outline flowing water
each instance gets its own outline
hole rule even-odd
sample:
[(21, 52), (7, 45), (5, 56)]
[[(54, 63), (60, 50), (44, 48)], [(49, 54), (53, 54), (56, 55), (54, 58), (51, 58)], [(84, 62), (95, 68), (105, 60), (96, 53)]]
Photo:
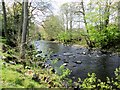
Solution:
[(101, 79), (102, 81), (106, 81), (106, 77), (114, 77), (114, 70), (118, 67), (120, 66), (120, 56), (116, 55), (113, 55), (109, 53), (105, 54), (102, 53), (98, 50), (93, 51), (89, 51), (88, 49), (82, 47), (72, 46), (65, 46), (61, 44), (56, 43), (48, 41), (44, 41), (43, 40), (39, 41), (36, 41), (35, 44), (36, 48), (38, 51), (42, 51), (43, 53), (40, 55), (45, 56), (46, 56), (52, 52), (49, 59), (48, 59), (47, 63), (50, 63), (50, 61), (56, 59), (54, 58), (58, 58), (61, 59), (57, 62), (56, 66), (59, 67), (59, 66), (64, 64), (65, 66), (65, 67), (69, 68), (72, 72), (70, 76), (72, 79), (74, 76), (74, 80), (76, 80), (79, 76), (82, 79), (86, 78), (88, 72), (91, 73), (96, 73), (97, 77)]

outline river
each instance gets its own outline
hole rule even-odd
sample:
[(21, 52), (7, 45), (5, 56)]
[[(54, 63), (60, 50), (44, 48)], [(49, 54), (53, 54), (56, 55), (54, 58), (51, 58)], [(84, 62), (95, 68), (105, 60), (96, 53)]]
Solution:
[(82, 80), (83, 79), (87, 77), (87, 73), (96, 73), (96, 76), (103, 81), (106, 81), (106, 77), (110, 77), (110, 78), (115, 76), (114, 74), (114, 70), (118, 67), (120, 66), (120, 56), (111, 54), (111, 53), (104, 54), (98, 50), (93, 51), (89, 51), (88, 49), (82, 47), (72, 46), (65, 46), (62, 44), (54, 43), (56, 42), (46, 41), (41, 40), (39, 41), (35, 41), (35, 46), (38, 51), (42, 51), (43, 53), (42, 52), (41, 56), (45, 56), (51, 53), (50, 57), (47, 62), (49, 63), (51, 58), (51, 60), (57, 58), (61, 59), (57, 62), (57, 67), (64, 64), (64, 65), (72, 71), (70, 77), (76, 81), (79, 76)]

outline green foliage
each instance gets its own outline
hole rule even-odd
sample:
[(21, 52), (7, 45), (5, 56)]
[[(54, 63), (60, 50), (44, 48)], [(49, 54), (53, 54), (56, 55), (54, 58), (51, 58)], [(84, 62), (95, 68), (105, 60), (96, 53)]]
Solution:
[(57, 37), (59, 41), (63, 42), (67, 42), (65, 41), (70, 40), (70, 33), (68, 32), (63, 32), (59, 33)]
[(61, 72), (62, 72), (60, 76), (61, 79), (65, 79), (69, 74), (70, 76), (71, 71), (69, 69), (65, 69), (64, 65), (61, 65), (60, 68)]
[(113, 47), (118, 44), (117, 42), (119, 41), (119, 37), (120, 33), (119, 33), (117, 25), (116, 25), (112, 24), (114, 25), (110, 25), (106, 28), (105, 28), (102, 30), (101, 31), (97, 30), (98, 29), (92, 26), (89, 26), (89, 30), (90, 28), (89, 33), (90, 39), (91, 41), (95, 42), (95, 46), (97, 47), (106, 48), (110, 49), (108, 48)]
[(115, 72), (115, 76), (116, 78), (115, 79), (106, 77), (107, 82), (102, 82), (99, 78), (98, 80), (95, 73), (89, 74), (88, 72), (88, 77), (83, 80), (83, 82), (79, 77), (78, 82), (78, 83), (82, 83), (78, 85), (80, 86), (79, 87), (82, 89), (89, 89), (87, 88), (92, 89), (98, 89), (98, 88), (103, 90), (104, 89), (111, 89), (109, 90), (116, 89), (120, 89), (120, 67), (118, 68), (116, 68)]
[(63, 43), (67, 44), (71, 44), (79, 42), (81, 42), (82, 36), (82, 32), (84, 31), (80, 30), (82, 31), (78, 30), (77, 31), (75, 30), (72, 31), (60, 32), (57, 37), (57, 40)]
[(90, 75), (88, 72), (88, 78), (84, 79), (84, 80), (80, 86), (82, 88), (95, 88), (96, 86), (96, 81), (97, 83), (96, 79), (96, 75), (93, 73)]
[(61, 23), (61, 20), (56, 16), (52, 16), (48, 18), (47, 18), (45, 22), (44, 23), (45, 27), (45, 31), (47, 34), (47, 36), (46, 36), (48, 40), (52, 39), (56, 39), (56, 38), (61, 31), (63, 31), (63, 27)]
[(61, 67), (56, 67), (58, 66), (54, 64), (57, 64), (58, 60), (59, 59), (56, 59), (51, 61), (52, 66), (56, 69), (56, 73), (60, 76), (59, 78), (63, 80), (64, 79), (69, 75), (70, 75), (71, 71), (67, 68), (64, 67), (64, 65), (59, 66)]

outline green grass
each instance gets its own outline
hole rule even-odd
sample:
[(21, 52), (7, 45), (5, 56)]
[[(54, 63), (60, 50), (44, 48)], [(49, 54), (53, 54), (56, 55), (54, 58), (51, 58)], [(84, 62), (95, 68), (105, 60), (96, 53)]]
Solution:
[[(11, 65), (7, 63), (7, 66), (2, 65), (2, 70), (1, 68), (0, 72), (2, 72), (2, 74), (0, 74), (0, 77), (2, 77), (0, 81), (1, 81), (0, 83), (3, 83), (1, 84), (0, 85), (1, 85), (0, 88), (44, 88), (55, 87), (59, 87), (63, 88), (65, 86), (63, 85), (62, 84), (62, 79), (59, 78), (59, 76), (51, 72), (49, 68), (49, 71), (48, 69), (44, 69), (38, 68), (40, 69), (35, 68), (37, 69), (34, 68), (30, 69), (34, 71), (34, 73), (38, 73), (39, 74), (40, 82), (35, 82), (37, 81), (32, 80), (32, 75), (28, 75), (24, 74), (28, 71), (27, 69), (23, 69), (23, 66), (19, 64), (17, 65)], [(22, 73), (20, 73), (15, 69), (19, 69), (17, 68), (21, 68)], [(3, 62), (1, 59), (0, 61), (1, 65)]]
[(5, 67), (3, 64), (2, 67), (2, 71), (1, 69), (2, 74), (0, 76), (1, 78), (2, 76), (1, 80), (2, 78), (1, 83), (2, 81), (2, 86), (0, 86), (0, 87), (7, 88), (12, 88), (16, 87), (17, 88), (26, 88), (31, 86), (36, 87), (41, 87), (41, 85), (36, 82), (32, 80), (31, 81), (31, 77), (28, 77), (23, 74), (16, 71), (16, 68), (18, 68), (22, 65), (15, 65), (17, 66), (13, 65), (7, 66)]

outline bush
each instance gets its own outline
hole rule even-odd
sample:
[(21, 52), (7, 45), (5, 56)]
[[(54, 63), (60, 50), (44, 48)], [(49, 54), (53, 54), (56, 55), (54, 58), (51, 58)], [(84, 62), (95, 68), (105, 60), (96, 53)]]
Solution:
[(90, 40), (94, 42), (95, 42), (95, 46), (98, 47), (100, 47), (104, 49), (108, 49), (117, 45), (118, 43), (116, 42), (119, 42), (120, 38), (119, 40), (120, 36), (120, 31), (119, 33), (117, 25), (111, 25), (113, 24), (109, 25), (108, 26), (108, 27), (103, 29), (103, 30), (100, 31), (95, 28), (97, 27), (89, 26), (90, 31), (89, 29), (89, 32)]
[(88, 72), (88, 77), (83, 80), (83, 82), (79, 77), (78, 83), (82, 83), (78, 85), (80, 86), (79, 87), (82, 89), (88, 88), (91, 89), (89, 88), (94, 89), (111, 89), (109, 90), (116, 89), (120, 89), (120, 67), (116, 69), (115, 72), (115, 77), (116, 77), (114, 81), (113, 78), (110, 78), (106, 77), (107, 82), (106, 80), (106, 82), (102, 82), (99, 78), (98, 80), (95, 73), (89, 74)]

